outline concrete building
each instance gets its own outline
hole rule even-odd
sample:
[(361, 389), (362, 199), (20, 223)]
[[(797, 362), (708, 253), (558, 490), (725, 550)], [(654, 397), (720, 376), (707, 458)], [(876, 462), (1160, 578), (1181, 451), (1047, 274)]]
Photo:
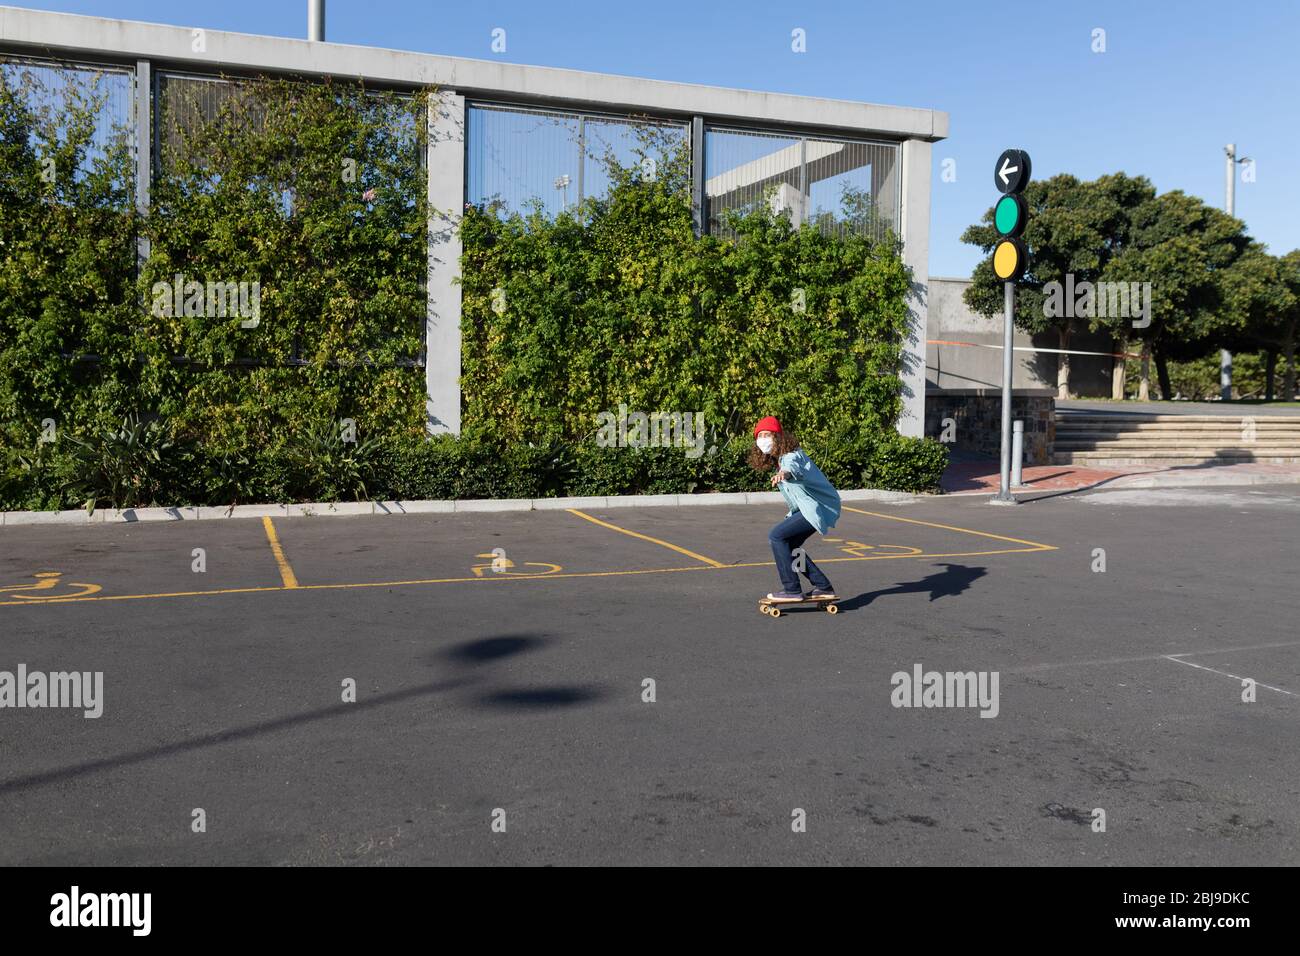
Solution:
[(456, 281), (461, 249), (456, 226), (466, 203), (494, 198), (508, 206), (533, 199), (552, 211), (604, 188), (597, 168), (588, 162), (589, 147), (625, 148), (629, 124), (652, 122), (690, 144), (697, 229), (716, 228), (719, 211), (761, 201), (780, 205), (799, 222), (833, 206), (846, 187), (870, 200), (873, 228), (891, 227), (901, 238), (917, 289), (903, 363), (903, 411), (897, 426), (904, 435), (921, 435), (925, 414), (931, 147), (948, 133), (948, 115), (940, 111), (705, 86), (348, 45), (53, 13), (0, 6), (0, 58), (23, 57), (39, 63), (108, 67), (126, 78), (123, 108), (135, 128), (138, 203), (147, 209), (154, 151), (154, 103), (167, 83), (256, 74), (355, 79), (397, 90), (438, 86), (441, 98), (430, 110), (427, 164), (430, 219), (426, 350), (427, 416), (431, 431), (460, 432), (460, 288)]
[[(930, 277), (929, 289), (926, 360), (926, 384), (928, 390), (1001, 389), (1003, 326), (1001, 314), (988, 318), (972, 311), (962, 298), (971, 281), (963, 278)], [(1014, 333), (1014, 348), (1043, 351), (1017, 351), (1013, 363), (1013, 388), (1056, 391), (1059, 356), (1050, 350), (1060, 349), (1059, 338), (1053, 333), (1031, 335), (1018, 329)], [(1071, 355), (1069, 383), (1073, 394), (1082, 397), (1111, 397), (1112, 359), (1106, 355)], [(1071, 351), (1109, 353), (1114, 349), (1110, 335), (1079, 330), (1071, 334)]]

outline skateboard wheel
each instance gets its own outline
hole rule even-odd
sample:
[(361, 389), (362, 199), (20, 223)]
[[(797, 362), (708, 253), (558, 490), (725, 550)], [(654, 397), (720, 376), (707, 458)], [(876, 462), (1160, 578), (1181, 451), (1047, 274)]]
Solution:
[(838, 613), (838, 606), (835, 604), (827, 604), (826, 607), (827, 613), (834, 614)]
[(782, 613), (778, 608), (772, 607), (768, 613), (774, 618), (779, 618)]

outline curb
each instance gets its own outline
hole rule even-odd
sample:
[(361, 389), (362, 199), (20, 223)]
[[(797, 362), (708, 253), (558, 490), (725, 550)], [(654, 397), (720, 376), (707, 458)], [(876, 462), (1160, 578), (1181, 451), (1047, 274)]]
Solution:
[(1300, 484), (1300, 473), (1292, 474), (1191, 475), (1179, 476), (1136, 475), (1118, 479), (1110, 483), (1105, 490), (1112, 489), (1153, 489), (1286, 484)]
[[(0, 526), (41, 525), (73, 525), (257, 518), (324, 517), (542, 511), (582, 508), (714, 506), (783, 503), (780, 492), (741, 492), (677, 495), (643, 495), (524, 499), (496, 499), (346, 502), (137, 508), (129, 509), (100, 509), (88, 516), (84, 509), (51, 512), (39, 511), (0, 512)], [(908, 503), (922, 497), (903, 492), (860, 489), (840, 492), (843, 501), (873, 501)]]
[[(1187, 488), (1207, 488), (1240, 486), (1300, 484), (1300, 471), (1292, 473), (1242, 473), (1236, 474), (1190, 473), (1156, 473), (1142, 472), (1105, 479), (1100, 483), (1090, 481), (1072, 488), (1024, 486), (1010, 488), (1012, 495), (1047, 494), (1073, 494), (1088, 491), (1103, 493), (1114, 490), (1153, 490)], [(945, 492), (944, 497), (995, 495), (998, 488), (994, 487)]]

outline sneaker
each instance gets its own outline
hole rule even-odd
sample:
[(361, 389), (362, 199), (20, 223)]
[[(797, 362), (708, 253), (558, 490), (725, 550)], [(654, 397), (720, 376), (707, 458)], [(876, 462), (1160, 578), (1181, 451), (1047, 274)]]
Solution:
[(800, 592), (780, 591), (767, 594), (767, 600), (774, 602), (799, 602), (805, 600), (804, 595)]
[(814, 589), (808, 596), (808, 600), (832, 600), (836, 599), (836, 595), (833, 590), (819, 589)]

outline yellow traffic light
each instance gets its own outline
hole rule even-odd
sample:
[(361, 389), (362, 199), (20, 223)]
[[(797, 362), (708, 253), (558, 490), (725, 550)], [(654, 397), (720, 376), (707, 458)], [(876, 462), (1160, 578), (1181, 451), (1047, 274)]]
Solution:
[(1023, 243), (1018, 238), (1008, 238), (1000, 241), (994, 249), (993, 258), (993, 267), (996, 277), (1003, 281), (1015, 281), (1020, 278), (1024, 271), (1027, 261), (1027, 251)]

